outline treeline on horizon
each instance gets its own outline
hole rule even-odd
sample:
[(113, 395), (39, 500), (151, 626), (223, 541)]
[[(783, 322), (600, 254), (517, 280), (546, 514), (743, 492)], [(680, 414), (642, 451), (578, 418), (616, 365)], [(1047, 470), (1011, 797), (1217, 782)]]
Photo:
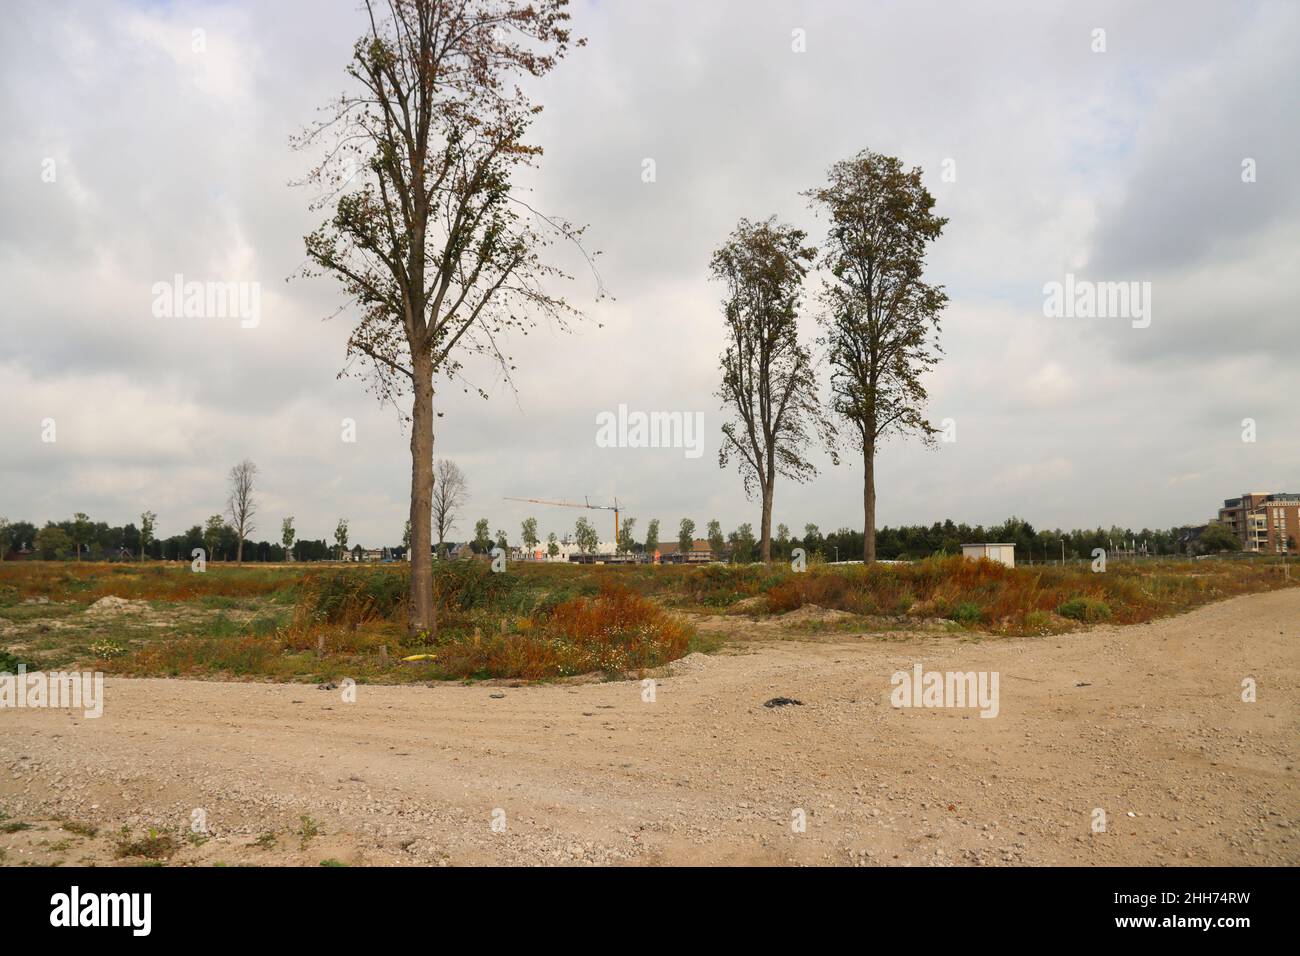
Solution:
[[(1044, 561), (1092, 558), (1094, 549), (1170, 556), (1188, 553), (1190, 533), (1199, 530), (1199, 526), (1181, 526), (1165, 529), (1106, 528), (1037, 530), (1028, 522), (1013, 516), (1000, 524), (989, 526), (954, 523), (951, 519), (929, 525), (884, 526), (877, 529), (877, 557), (886, 560), (911, 560), (938, 554), (960, 554), (962, 544), (993, 542), (1015, 544), (1017, 561)], [(119, 527), (83, 518), (46, 523), (43, 529), (28, 521), (0, 522), (0, 560), (21, 554), (52, 560), (80, 558), (87, 560), (141, 557), (141, 531), (133, 522)], [(823, 534), (816, 524), (805, 525), (801, 535), (780, 524), (772, 540), (772, 560), (790, 560), (794, 548), (803, 548), (808, 558), (851, 560), (862, 554), (863, 532), (846, 528)], [(156, 560), (191, 560), (194, 549), (203, 548), (208, 561), (234, 561), (239, 537), (230, 525), (207, 528), (196, 524), (181, 534), (146, 541), (143, 556)], [(749, 522), (723, 536), (718, 521), (709, 521), (707, 537), (715, 554), (742, 564), (758, 560), (758, 543)], [(292, 546), (292, 561), (307, 562), (338, 559), (339, 548), (324, 540), (298, 539)], [(277, 542), (245, 540), (244, 560), (250, 562), (285, 562), (286, 548)], [(475, 552), (487, 552), (496, 542), (467, 540)], [(622, 550), (644, 553), (645, 542), (625, 541)], [(390, 545), (390, 553), (405, 553), (401, 545)], [(674, 540), (670, 533), (659, 540)]]

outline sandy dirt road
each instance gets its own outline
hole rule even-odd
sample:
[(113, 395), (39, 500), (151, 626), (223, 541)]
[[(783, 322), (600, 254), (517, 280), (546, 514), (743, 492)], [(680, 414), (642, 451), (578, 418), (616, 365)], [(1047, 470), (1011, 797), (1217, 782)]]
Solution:
[[(103, 718), (50, 710), (0, 710), (0, 810), (32, 827), (0, 835), (3, 864), (113, 862), (118, 828), (185, 831), (196, 808), (205, 811), (209, 838), (199, 846), (183, 841), (171, 864), (200, 864), (533, 864), (751, 864), (984, 865), (1024, 864), (1299, 864), (1300, 589), (1234, 599), (1153, 624), (1045, 638), (968, 640), (929, 635), (742, 642), (709, 659), (694, 655), (658, 683), (651, 703), (638, 682), (535, 686), (359, 686), (354, 704), (313, 686), (109, 679)], [(890, 705), (890, 676), (919, 662), (927, 670), (998, 671), (999, 715), (986, 720), (970, 709), (897, 709)], [(57, 820), (99, 827), (95, 837), (69, 833)], [(1259, 683), (1256, 703), (1240, 699), (1246, 676)], [(305, 813), (320, 830), (305, 841), (298, 832)], [(763, 707), (776, 696), (797, 698), (803, 705)], [(1097, 808), (1106, 813), (1106, 831), (1092, 832)]]

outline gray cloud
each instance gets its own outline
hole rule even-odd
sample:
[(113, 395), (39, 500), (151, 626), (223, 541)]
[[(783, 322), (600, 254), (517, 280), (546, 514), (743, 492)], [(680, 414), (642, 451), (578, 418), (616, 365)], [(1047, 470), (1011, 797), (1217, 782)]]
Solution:
[[(658, 516), (667, 536), (681, 517), (758, 522), (736, 476), (717, 467), (718, 290), (707, 281), (707, 257), (740, 217), (776, 214), (820, 237), (823, 228), (799, 196), (835, 161), (868, 146), (922, 167), (950, 225), (931, 256), (932, 275), (951, 292), (943, 339), (948, 358), (931, 380), (932, 415), (958, 419), (958, 442), (935, 451), (890, 444), (879, 459), (880, 522), (998, 521), (1014, 511), (1039, 524), (1166, 524), (1203, 519), (1221, 498), (1248, 487), (1300, 487), (1294, 396), (1287, 393), (1300, 353), (1294, 330), (1297, 190), (1294, 178), (1297, 14), (1289, 3), (1004, 4), (992, 9), (935, 3), (735, 3), (574, 4), (576, 28), (590, 40), (536, 87), (546, 107), (535, 133), (546, 152), (530, 198), (542, 208), (586, 224), (615, 302), (593, 303), (593, 282), (580, 268), (568, 294), (592, 319), (568, 337), (542, 328), (510, 348), (521, 359), (515, 396), (477, 362), (468, 371), (493, 400), (440, 386), (437, 449), (466, 468), (473, 496), (459, 535), (481, 514), (512, 534), (531, 512), (546, 530), (569, 530), (577, 513), (503, 502), (503, 496), (624, 499), (641, 527)], [(7, 291), (3, 307), (0, 513), (39, 521), (81, 510), (117, 523), (153, 507), (168, 534), (220, 509), (228, 466), (246, 455), (262, 465), (265, 535), (291, 512), (304, 536), (326, 537), (343, 514), (362, 543), (396, 542), (404, 516), (410, 460), (398, 416), (339, 373), (349, 323), (330, 280), (282, 281), (302, 264), (302, 236), (318, 222), (305, 191), (288, 186), (310, 163), (287, 142), (345, 83), (343, 67), (361, 24), (353, 4), (298, 1), (268, 5), (80, 3), (9, 10), (1, 36), (0, 279)], [(1043, 318), (1041, 287), (1064, 274), (1153, 281), (1156, 315), (1152, 325)], [(595, 415), (617, 407), (704, 412), (710, 433), (703, 459), (685, 460), (678, 450), (596, 448)], [(153, 318), (150, 286), (180, 272), (190, 279), (261, 282), (262, 324)], [(849, 456), (810, 485), (778, 488), (776, 520), (831, 528), (860, 524), (861, 465)], [(1258, 159), (1259, 182), (1240, 183), (1241, 157)], [(43, 417), (60, 421), (57, 445), (39, 442)], [(1258, 419), (1259, 443), (1241, 444), (1239, 421)], [(357, 420), (358, 443), (339, 442), (341, 418)], [(1089, 51), (1093, 28), (1107, 29), (1107, 53)], [(791, 52), (793, 29), (806, 31), (807, 53)], [(43, 159), (56, 160), (57, 182), (41, 182)], [(641, 182), (644, 158), (656, 160), (657, 181)], [(192, 52), (192, 29), (205, 29), (206, 52)], [(955, 161), (956, 183), (939, 179), (945, 158)], [(810, 294), (805, 334), (815, 335)]]

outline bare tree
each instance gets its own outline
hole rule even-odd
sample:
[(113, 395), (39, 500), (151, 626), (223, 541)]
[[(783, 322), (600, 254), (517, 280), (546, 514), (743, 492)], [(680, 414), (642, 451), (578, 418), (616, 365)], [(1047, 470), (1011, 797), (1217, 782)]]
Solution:
[(441, 459), (436, 462), (434, 484), (432, 494), (432, 513), (433, 529), (436, 533), (439, 554), (441, 554), (446, 536), (454, 527), (458, 510), (465, 502), (468, 492), (465, 476), (456, 464), (448, 459)]
[(412, 552), (408, 630), (436, 633), (430, 548), (435, 375), (462, 380), (462, 363), (468, 355), (485, 354), (509, 383), (513, 360), (499, 349), (502, 332), (532, 327), (539, 317), (561, 329), (580, 313), (546, 289), (549, 280), (568, 277), (561, 269), (544, 263), (538, 254), (558, 236), (577, 242), (582, 232), (561, 219), (543, 216), (510, 193), (514, 174), (533, 165), (542, 150), (524, 139), (538, 108), (524, 95), (518, 80), (547, 74), (570, 48), (566, 0), (365, 0), (369, 31), (356, 42), (347, 72), (361, 89), (347, 93), (297, 142), (301, 148), (324, 148), (325, 158), (307, 177), (324, 192), (316, 208), (331, 207), (331, 218), (305, 240), (310, 274), (332, 273), (361, 314), (348, 342), (348, 362), (361, 361), (381, 402), (410, 392)]
[(252, 520), (256, 514), (256, 504), (254, 498), (254, 482), (259, 469), (251, 460), (245, 459), (231, 469), (229, 474), (230, 490), (227, 503), (227, 513), (238, 540), (237, 551), (237, 565), (242, 564), (242, 550), (245, 539), (255, 529)]
[(803, 193), (830, 216), (830, 225), (823, 263), (833, 277), (824, 283), (822, 323), (832, 372), (832, 408), (852, 429), (864, 461), (864, 561), (875, 561), (875, 491), (874, 460), (879, 443), (890, 434), (918, 433), (931, 445), (935, 431), (923, 414), (927, 394), (920, 377), (936, 365), (942, 353), (938, 340), (939, 315), (948, 300), (943, 288), (923, 281), (927, 244), (937, 239), (948, 219), (933, 215), (935, 200), (922, 184), (920, 168), (904, 169), (899, 159), (866, 151), (830, 167), (828, 185)]
[(726, 295), (722, 302), (727, 342), (721, 358), (722, 384), (718, 395), (734, 418), (722, 425), (723, 440), (719, 453), (719, 466), (725, 468), (733, 458), (737, 461), (747, 497), (757, 488), (762, 502), (760, 556), (764, 562), (770, 560), (774, 486), (777, 475), (804, 482), (818, 473), (806, 456), (815, 431), (829, 445), (833, 433), (818, 404), (810, 353), (799, 341), (797, 320), (806, 266), (816, 255), (816, 249), (802, 245), (807, 233), (779, 223), (773, 217), (759, 224), (742, 219), (725, 244), (712, 255), (711, 274), (726, 285)]

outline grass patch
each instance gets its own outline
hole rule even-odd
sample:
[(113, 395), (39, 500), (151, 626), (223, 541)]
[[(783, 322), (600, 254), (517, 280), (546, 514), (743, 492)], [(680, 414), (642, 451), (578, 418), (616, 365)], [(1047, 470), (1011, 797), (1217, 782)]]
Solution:
[(141, 838), (133, 838), (125, 828), (116, 844), (116, 855), (120, 858), (141, 858), (154, 861), (169, 859), (179, 848), (179, 844), (175, 837), (168, 833), (160, 833), (151, 829)]

